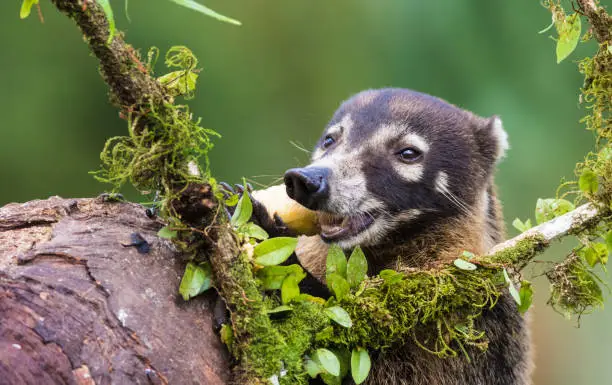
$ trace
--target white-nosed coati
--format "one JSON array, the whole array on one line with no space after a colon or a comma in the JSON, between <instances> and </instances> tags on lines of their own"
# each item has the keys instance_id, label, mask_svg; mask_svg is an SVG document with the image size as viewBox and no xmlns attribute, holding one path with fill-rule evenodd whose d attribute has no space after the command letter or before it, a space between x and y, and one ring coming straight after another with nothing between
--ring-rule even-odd
<instances>
[{"instance_id":1,"label":"white-nosed coati","mask_svg":"<svg viewBox=\"0 0 612 385\"><path fill-rule=\"evenodd\" d=\"M369 263L369 274L374 275L387 268L399 270L408 267L425 267L435 261L452 261L466 249L480 255L503 239L503 223L493 181L495 167L507 148L507 136L498 117L482 118L435 97L404 89L382 89L361 92L343 103L334 115L318 143L308 167L287 170L284 178L288 196L317 213L320 227L319 242L336 243L347 251L358 245L364 249ZM383 352L375 360L366 384L509 385L529 384L531 372L528 330L512 299L504 294L494 308L483 312L476 326L487 333L489 344L487 352L470 351L471 363L463 356L441 359L425 351L409 340L402 347ZM324 274L326 255L307 251L298 254L300 262L311 274L320 279ZM265 210L256 211L256 215L265 216Z\"/></svg>"}]
</instances>

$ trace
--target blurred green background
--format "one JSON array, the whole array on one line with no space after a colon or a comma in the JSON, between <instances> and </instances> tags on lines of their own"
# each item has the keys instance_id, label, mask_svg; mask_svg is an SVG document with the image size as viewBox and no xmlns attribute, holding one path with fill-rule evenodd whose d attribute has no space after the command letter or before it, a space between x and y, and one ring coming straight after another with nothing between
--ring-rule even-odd
<instances>
[{"instance_id":1,"label":"blurred green background","mask_svg":"<svg viewBox=\"0 0 612 385\"><path fill-rule=\"evenodd\" d=\"M126 21L122 0L112 0L119 28L125 31L127 40L144 51L155 44L163 51L175 44L188 45L199 58L203 69L196 98L190 104L196 115L203 116L203 124L222 133L211 155L212 171L218 179L237 183L243 175L267 185L289 168L307 163L308 155L289 143L294 141L310 149L340 101L363 89L389 86L410 88L436 95L481 115L501 115L513 146L500 167L497 179L508 223L515 217L532 217L536 198L552 196L562 177L571 177L574 164L590 149L594 138L577 123L582 115L577 96L582 80L574 60L594 51L592 45L583 46L560 66L555 63L553 41L537 32L550 24L550 15L536 0L492 1L292 0L205 0L207 6L243 21L242 28L221 23L165 1L129 0L131 23ZM0 108L2 115L0 149L0 205L56 195L67 197L94 196L106 189L87 173L99 166L98 154L108 136L125 134L127 126L107 100L107 90L96 69L97 65L72 22L42 0L45 24L39 22L35 12L25 22L18 19L20 1L1 1ZM536 360L535 384L611 384L612 311L599 311L582 319L580 328L545 306L547 286L539 284L532 313Z\"/></svg>"}]
</instances>

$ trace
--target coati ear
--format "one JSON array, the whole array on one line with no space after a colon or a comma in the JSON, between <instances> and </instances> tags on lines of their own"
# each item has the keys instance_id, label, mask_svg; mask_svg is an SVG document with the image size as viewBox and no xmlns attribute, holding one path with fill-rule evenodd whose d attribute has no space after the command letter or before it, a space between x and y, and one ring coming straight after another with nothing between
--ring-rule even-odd
<instances>
[{"instance_id":1,"label":"coati ear","mask_svg":"<svg viewBox=\"0 0 612 385\"><path fill-rule=\"evenodd\" d=\"M509 147L508 137L501 120L497 115L490 118L483 118L479 119L475 132L476 140L482 155L488 159L495 163L499 162L504 156Z\"/></svg>"}]
</instances>

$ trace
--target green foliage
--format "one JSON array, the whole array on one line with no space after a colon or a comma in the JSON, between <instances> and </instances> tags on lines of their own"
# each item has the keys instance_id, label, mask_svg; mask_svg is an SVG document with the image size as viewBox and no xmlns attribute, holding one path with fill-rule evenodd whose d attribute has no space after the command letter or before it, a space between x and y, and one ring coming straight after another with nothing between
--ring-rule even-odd
<instances>
[{"instance_id":1,"label":"green foliage","mask_svg":"<svg viewBox=\"0 0 612 385\"><path fill-rule=\"evenodd\" d=\"M535 218L537 223L540 224L548 221L562 215L575 209L575 206L570 202L564 199L544 199L538 198L535 211Z\"/></svg>"},{"instance_id":2,"label":"green foliage","mask_svg":"<svg viewBox=\"0 0 612 385\"><path fill-rule=\"evenodd\" d=\"M581 21L579 13L575 13L569 16L561 18L555 21L555 24L557 28L558 38L556 48L557 63L559 63L569 56L575 49L580 39L581 31Z\"/></svg>"},{"instance_id":3,"label":"green foliage","mask_svg":"<svg viewBox=\"0 0 612 385\"><path fill-rule=\"evenodd\" d=\"M188 48L183 46L173 46L167 51L165 59L165 63L168 68L180 68L180 70L170 72L157 78L158 82L164 86L169 94L173 96L184 96L186 100L193 98L197 82L198 76L197 70L198 61Z\"/></svg>"},{"instance_id":4,"label":"green foliage","mask_svg":"<svg viewBox=\"0 0 612 385\"><path fill-rule=\"evenodd\" d=\"M281 264L293 253L297 244L297 239L290 237L279 237L268 239L255 246L254 251L255 263L264 266L272 266Z\"/></svg>"},{"instance_id":5,"label":"green foliage","mask_svg":"<svg viewBox=\"0 0 612 385\"><path fill-rule=\"evenodd\" d=\"M520 288L519 293L520 300L518 309L521 314L525 314L530 307L532 303L533 295L533 289L531 283L523 280L520 284Z\"/></svg>"},{"instance_id":6,"label":"green foliage","mask_svg":"<svg viewBox=\"0 0 612 385\"><path fill-rule=\"evenodd\" d=\"M352 252L347 265L346 274L347 282L351 288L356 288L366 277L368 266L367 261L365 255L358 245Z\"/></svg>"},{"instance_id":7,"label":"green foliage","mask_svg":"<svg viewBox=\"0 0 612 385\"><path fill-rule=\"evenodd\" d=\"M508 286L508 289L510 294L517 304L519 306L521 306L522 302L521 301L521 297L513 282L510 278L506 269L503 269L503 276Z\"/></svg>"},{"instance_id":8,"label":"green foliage","mask_svg":"<svg viewBox=\"0 0 612 385\"><path fill-rule=\"evenodd\" d=\"M96 0L101 7L108 21L109 31L109 36L107 41L107 45L111 43L116 32L116 27L112 8L110 4L110 0Z\"/></svg>"},{"instance_id":9,"label":"green foliage","mask_svg":"<svg viewBox=\"0 0 612 385\"><path fill-rule=\"evenodd\" d=\"M177 231L170 228L170 226L164 226L157 232L158 237L166 239L173 239L177 237Z\"/></svg>"},{"instance_id":10,"label":"green foliage","mask_svg":"<svg viewBox=\"0 0 612 385\"><path fill-rule=\"evenodd\" d=\"M230 220L230 224L235 228L238 228L244 225L248 222L252 215L253 209L252 203L248 193L244 193L239 199L235 210Z\"/></svg>"},{"instance_id":11,"label":"green foliage","mask_svg":"<svg viewBox=\"0 0 612 385\"><path fill-rule=\"evenodd\" d=\"M579 179L579 187L582 192L590 195L594 194L598 191L599 185L597 176L592 170L584 169Z\"/></svg>"},{"instance_id":12,"label":"green foliage","mask_svg":"<svg viewBox=\"0 0 612 385\"><path fill-rule=\"evenodd\" d=\"M521 233L526 231L533 227L532 222L531 224L531 219L528 218L527 220L523 222L519 218L515 218L512 224L517 230L521 232Z\"/></svg>"},{"instance_id":13,"label":"green foliage","mask_svg":"<svg viewBox=\"0 0 612 385\"><path fill-rule=\"evenodd\" d=\"M186 301L206 291L212 287L212 270L210 264L207 262L199 264L188 262L179 287L179 292L185 301Z\"/></svg>"},{"instance_id":14,"label":"green foliage","mask_svg":"<svg viewBox=\"0 0 612 385\"><path fill-rule=\"evenodd\" d=\"M39 0L22 0L22 5L20 11L20 18L23 19L27 18L30 15L32 6L35 5L39 4Z\"/></svg>"},{"instance_id":15,"label":"green foliage","mask_svg":"<svg viewBox=\"0 0 612 385\"><path fill-rule=\"evenodd\" d=\"M349 314L344 309L339 306L333 306L328 308L324 309L324 313L332 320L338 324L344 327L349 328L353 325Z\"/></svg>"},{"instance_id":16,"label":"green foliage","mask_svg":"<svg viewBox=\"0 0 612 385\"><path fill-rule=\"evenodd\" d=\"M320 348L315 351L315 356L319 364L325 371L334 376L340 376L340 362L335 354L329 350L324 348Z\"/></svg>"},{"instance_id":17,"label":"green foliage","mask_svg":"<svg viewBox=\"0 0 612 385\"><path fill-rule=\"evenodd\" d=\"M209 8L202 5L192 0L169 0L175 3L182 6L193 10L214 18L220 21L225 22L236 25L241 25L240 21L225 16L218 13Z\"/></svg>"},{"instance_id":18,"label":"green foliage","mask_svg":"<svg viewBox=\"0 0 612 385\"><path fill-rule=\"evenodd\" d=\"M458 268L462 270L466 270L470 271L478 269L477 268L477 266L463 259L459 258L453 261L453 264Z\"/></svg>"},{"instance_id":19,"label":"green foliage","mask_svg":"<svg viewBox=\"0 0 612 385\"><path fill-rule=\"evenodd\" d=\"M561 263L557 264L554 268L546 273L551 285L551 294L548 302L553 308L569 318L576 314L580 315L586 313L592 312L595 308L599 308L603 306L603 294L600 285L602 282L584 263L583 259L579 256L574 254Z\"/></svg>"},{"instance_id":20,"label":"green foliage","mask_svg":"<svg viewBox=\"0 0 612 385\"><path fill-rule=\"evenodd\" d=\"M353 379L356 384L360 384L365 381L369 373L371 366L371 361L367 350L361 348L357 348L352 350L351 359L351 374Z\"/></svg>"},{"instance_id":21,"label":"green foliage","mask_svg":"<svg viewBox=\"0 0 612 385\"><path fill-rule=\"evenodd\" d=\"M327 257L326 262L326 275L336 274L345 279L347 275L347 260L345 255L341 248L337 244L332 244L329 248Z\"/></svg>"}]
</instances>

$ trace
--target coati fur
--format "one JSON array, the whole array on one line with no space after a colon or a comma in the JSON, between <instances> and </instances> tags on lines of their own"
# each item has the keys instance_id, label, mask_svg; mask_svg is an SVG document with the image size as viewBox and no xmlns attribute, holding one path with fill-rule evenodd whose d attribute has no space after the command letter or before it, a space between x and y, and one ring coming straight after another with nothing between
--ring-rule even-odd
<instances>
[{"instance_id":1,"label":"coati fur","mask_svg":"<svg viewBox=\"0 0 612 385\"><path fill-rule=\"evenodd\" d=\"M360 244L369 262L369 275L375 275L384 269L426 268L436 263L454 260L465 250L481 255L504 239L504 226L493 179L496 166L508 147L507 136L498 117L483 118L432 96L405 89L381 89L361 92L344 102L335 113L317 144L309 166L287 170L284 178L288 196L304 206L317 212L321 229L313 244L335 243L347 251ZM530 385L531 364L529 334L525 321L506 292L493 309L485 310L475 326L486 333L490 343L485 353L469 348L470 362L463 355L453 358L438 358L409 340L402 346L385 351L376 355L366 385L404 384L409 385ZM323 280L327 253L313 252L308 247L298 253L299 261L312 276Z\"/></svg>"}]
</instances>

